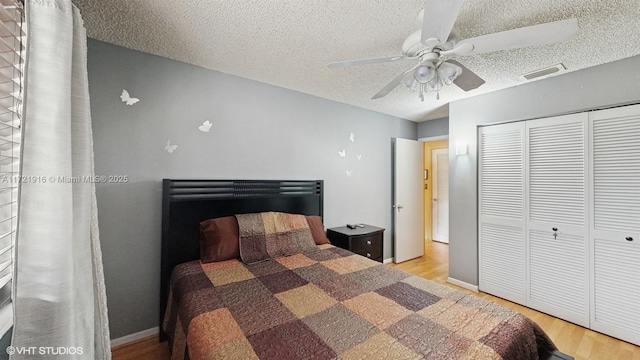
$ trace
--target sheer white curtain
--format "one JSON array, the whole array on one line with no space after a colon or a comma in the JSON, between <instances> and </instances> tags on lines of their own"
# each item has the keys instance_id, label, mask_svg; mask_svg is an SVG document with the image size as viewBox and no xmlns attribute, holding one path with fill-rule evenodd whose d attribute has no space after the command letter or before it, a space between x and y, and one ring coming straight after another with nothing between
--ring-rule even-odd
<instances>
[{"instance_id":1,"label":"sheer white curtain","mask_svg":"<svg viewBox=\"0 0 640 360\"><path fill-rule=\"evenodd\" d=\"M16 270L14 286L14 328L12 345L16 350L35 347L40 354L19 354L17 350L11 358L110 359L110 354L106 299L97 224L97 210L95 198L95 184L90 180L94 174L93 147L86 62L86 37L82 19L78 10L69 0L26 0L27 48L23 132L22 176L28 181L21 183L19 205L18 230L16 245ZM42 351L51 353L42 357Z\"/></svg>"}]
</instances>

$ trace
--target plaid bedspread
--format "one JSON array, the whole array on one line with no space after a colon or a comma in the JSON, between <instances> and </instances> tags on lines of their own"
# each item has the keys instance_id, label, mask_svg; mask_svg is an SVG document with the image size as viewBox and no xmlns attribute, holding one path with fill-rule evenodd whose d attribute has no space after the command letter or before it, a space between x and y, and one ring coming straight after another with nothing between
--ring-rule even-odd
<instances>
[{"instance_id":1,"label":"plaid bedspread","mask_svg":"<svg viewBox=\"0 0 640 360\"><path fill-rule=\"evenodd\" d=\"M205 264L196 261L179 265L173 272L170 297L163 328L169 336L173 359L423 359L531 359L546 358L555 346L537 325L525 317L500 305L454 289L398 270L330 245L321 245L319 250L248 265L236 260Z\"/></svg>"}]
</instances>

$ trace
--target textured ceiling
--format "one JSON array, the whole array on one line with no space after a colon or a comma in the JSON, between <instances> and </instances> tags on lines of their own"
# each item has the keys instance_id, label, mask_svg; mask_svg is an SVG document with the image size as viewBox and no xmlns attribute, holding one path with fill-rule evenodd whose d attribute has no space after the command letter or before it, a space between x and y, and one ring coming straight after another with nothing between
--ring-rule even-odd
<instances>
[{"instance_id":1,"label":"textured ceiling","mask_svg":"<svg viewBox=\"0 0 640 360\"><path fill-rule=\"evenodd\" d=\"M640 54L640 0L466 0L453 30L459 39L574 17L578 18L580 29L568 42L471 56L461 56L455 58L487 82L479 88L466 93L453 85L440 90L440 100L436 100L435 94L428 94L423 102L405 86L399 86L384 98L373 100L369 99L398 74L416 63L410 60L343 68L330 69L325 66L330 62L401 54L401 46L407 36L422 27L416 15L424 5L424 0L108 0L73 0L83 15L88 36L106 42L258 81L415 121L422 121L448 115L448 102L524 83L520 75L563 62L568 72Z\"/></svg>"}]
</instances>

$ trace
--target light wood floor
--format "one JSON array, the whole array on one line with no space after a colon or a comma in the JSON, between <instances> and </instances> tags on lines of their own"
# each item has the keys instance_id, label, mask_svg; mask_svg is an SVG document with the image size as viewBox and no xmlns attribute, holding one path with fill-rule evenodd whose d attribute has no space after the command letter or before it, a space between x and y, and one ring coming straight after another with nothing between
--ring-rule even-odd
<instances>
[{"instance_id":1,"label":"light wood floor","mask_svg":"<svg viewBox=\"0 0 640 360\"><path fill-rule=\"evenodd\" d=\"M640 347L607 336L519 305L510 302L484 293L475 295L489 299L523 314L538 323L547 333L561 351L572 356L577 360L587 359L600 360L640 360ZM399 264L391 264L391 266L413 274L469 292L468 290L446 283L448 276L448 245L435 242L428 242L425 247L425 256ZM158 343L157 335L137 342L116 347L112 350L113 360L169 360L170 356L167 343Z\"/></svg>"}]
</instances>

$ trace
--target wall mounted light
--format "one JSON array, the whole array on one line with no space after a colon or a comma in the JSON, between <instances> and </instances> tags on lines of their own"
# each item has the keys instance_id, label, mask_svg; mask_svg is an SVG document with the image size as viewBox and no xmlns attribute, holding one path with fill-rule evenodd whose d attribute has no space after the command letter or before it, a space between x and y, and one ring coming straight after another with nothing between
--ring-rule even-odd
<instances>
[{"instance_id":1,"label":"wall mounted light","mask_svg":"<svg viewBox=\"0 0 640 360\"><path fill-rule=\"evenodd\" d=\"M455 153L458 156L463 155L467 155L468 153L468 146L466 143L462 142L456 142Z\"/></svg>"}]
</instances>

